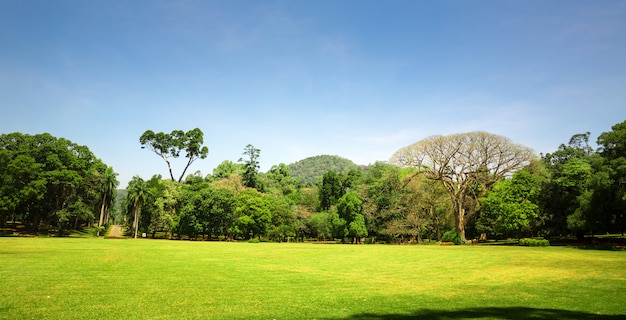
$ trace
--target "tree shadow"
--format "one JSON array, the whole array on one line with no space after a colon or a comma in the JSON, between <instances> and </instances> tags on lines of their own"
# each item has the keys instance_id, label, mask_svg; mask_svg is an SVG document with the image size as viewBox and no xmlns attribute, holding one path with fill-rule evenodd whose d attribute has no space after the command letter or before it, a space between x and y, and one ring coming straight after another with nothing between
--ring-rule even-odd
<instances>
[{"instance_id":1,"label":"tree shadow","mask_svg":"<svg viewBox=\"0 0 626 320\"><path fill-rule=\"evenodd\" d=\"M424 309L418 310L410 314L380 314L370 313L356 314L342 319L361 320L371 319L374 320L426 320L461 319L483 319L516 320L528 319L539 320L611 320L626 319L626 314L618 315L600 315L577 311L562 310L554 309L542 309L522 307L487 307L483 308L471 308L455 310L436 310Z\"/></svg>"}]
</instances>

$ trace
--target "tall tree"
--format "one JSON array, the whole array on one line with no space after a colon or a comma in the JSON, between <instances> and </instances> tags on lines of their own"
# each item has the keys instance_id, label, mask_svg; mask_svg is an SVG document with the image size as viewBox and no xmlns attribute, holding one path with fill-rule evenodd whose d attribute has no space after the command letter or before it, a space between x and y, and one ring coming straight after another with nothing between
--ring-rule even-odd
<instances>
[{"instance_id":1,"label":"tall tree","mask_svg":"<svg viewBox=\"0 0 626 320\"><path fill-rule=\"evenodd\" d=\"M260 155L260 149L255 148L253 145L249 144L244 148L243 156L247 157L245 160L244 157L239 159L239 162L243 162L244 167L243 178L244 185L251 188L259 188L258 179L257 175L259 170L259 163L258 159Z\"/></svg>"},{"instance_id":2,"label":"tall tree","mask_svg":"<svg viewBox=\"0 0 626 320\"><path fill-rule=\"evenodd\" d=\"M133 221L133 237L137 239L141 209L144 204L149 196L149 189L146 182L142 178L138 176L134 176L128 185L127 190L128 190L127 197L127 204L129 209L129 213L132 213Z\"/></svg>"},{"instance_id":3,"label":"tall tree","mask_svg":"<svg viewBox=\"0 0 626 320\"><path fill-rule=\"evenodd\" d=\"M355 191L350 191L337 200L337 212L340 218L344 220L347 228L347 235L352 237L354 243L359 243L361 238L366 237L368 234L365 220L361 212L362 201L358 197Z\"/></svg>"},{"instance_id":4,"label":"tall tree","mask_svg":"<svg viewBox=\"0 0 626 320\"><path fill-rule=\"evenodd\" d=\"M176 181L173 174L170 158L178 158L181 152L185 152L185 156L188 160L177 182L181 182L189 166L197 159L205 159L208 154L208 147L204 146L203 133L198 127L187 132L180 130L174 130L169 134L162 132L155 133L151 130L147 130L140 136L139 141L143 148L147 148L162 158L167 164L170 176L172 181Z\"/></svg>"},{"instance_id":5,"label":"tall tree","mask_svg":"<svg viewBox=\"0 0 626 320\"><path fill-rule=\"evenodd\" d=\"M257 236L259 237L265 235L272 220L272 212L270 196L261 193L254 189L248 189L239 193L236 198L235 221L231 231L236 234L242 236L246 239Z\"/></svg>"},{"instance_id":6,"label":"tall tree","mask_svg":"<svg viewBox=\"0 0 626 320\"><path fill-rule=\"evenodd\" d=\"M568 144L561 144L556 152L545 154L542 160L551 177L542 189L542 205L543 209L550 219L546 222L545 232L549 234L564 234L570 232L576 233L579 238L583 240L586 228L585 208L589 208L588 203L592 191L588 186L594 170L592 163L599 155L591 153L587 145L589 133L586 133L573 135Z\"/></svg>"},{"instance_id":7,"label":"tall tree","mask_svg":"<svg viewBox=\"0 0 626 320\"><path fill-rule=\"evenodd\" d=\"M494 224L494 231L500 234L506 234L512 231L519 238L525 234L534 235L537 230L537 226L541 219L541 212L539 204L539 196L543 182L543 177L533 174L526 170L520 170L513 175L511 179L507 179L497 182L493 189L482 201L482 206L481 219L488 220Z\"/></svg>"},{"instance_id":8,"label":"tall tree","mask_svg":"<svg viewBox=\"0 0 626 320\"><path fill-rule=\"evenodd\" d=\"M606 161L605 167L609 167L603 171L608 171L608 174L612 181L611 193L613 194L612 201L613 205L611 210L614 214L614 225L619 226L619 231L623 234L626 228L626 121L613 125L611 131L604 132L597 138L597 143L600 147L599 152Z\"/></svg>"},{"instance_id":9,"label":"tall tree","mask_svg":"<svg viewBox=\"0 0 626 320\"><path fill-rule=\"evenodd\" d=\"M49 134L26 135L18 132L0 135L0 219L3 225L11 214L14 221L19 220L31 231L38 232L41 225L58 232L63 232L96 222L95 212L99 211L102 203L101 188L99 177L106 167L86 146L81 146L63 138L57 138Z\"/></svg>"},{"instance_id":10,"label":"tall tree","mask_svg":"<svg viewBox=\"0 0 626 320\"><path fill-rule=\"evenodd\" d=\"M110 208L114 205L115 201L115 195L117 187L120 184L117 180L117 175L113 170L113 168L107 166L104 172L101 177L102 195L102 203L100 213L100 219L99 219L97 235L98 237L100 234L100 227L107 222Z\"/></svg>"},{"instance_id":11,"label":"tall tree","mask_svg":"<svg viewBox=\"0 0 626 320\"><path fill-rule=\"evenodd\" d=\"M455 222L457 231L461 234L462 239L465 240L465 227L468 220L475 212L476 208L468 208L468 196L472 187L480 186L488 189L497 181L527 165L535 156L531 149L521 145L512 143L508 138L485 132L471 132L445 136L439 135L429 137L396 152L392 158L392 162L405 167L414 167L431 179L438 180L442 182L455 208Z\"/></svg>"},{"instance_id":12,"label":"tall tree","mask_svg":"<svg viewBox=\"0 0 626 320\"><path fill-rule=\"evenodd\" d=\"M329 210L331 206L335 205L337 201L343 194L342 180L341 175L333 171L328 171L323 175L321 185L318 190L319 194L320 206L321 210Z\"/></svg>"}]
</instances>

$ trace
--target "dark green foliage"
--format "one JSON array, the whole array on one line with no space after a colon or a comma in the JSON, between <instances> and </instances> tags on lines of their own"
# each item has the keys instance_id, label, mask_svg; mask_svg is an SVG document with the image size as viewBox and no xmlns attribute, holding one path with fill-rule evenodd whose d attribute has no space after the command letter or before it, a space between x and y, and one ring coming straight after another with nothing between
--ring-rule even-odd
<instances>
[{"instance_id":1,"label":"dark green foliage","mask_svg":"<svg viewBox=\"0 0 626 320\"><path fill-rule=\"evenodd\" d=\"M239 193L236 198L235 219L230 231L234 234L248 240L253 237L266 235L272 221L272 202L270 196L261 193L253 189L249 189Z\"/></svg>"},{"instance_id":2,"label":"dark green foliage","mask_svg":"<svg viewBox=\"0 0 626 320\"><path fill-rule=\"evenodd\" d=\"M522 246L542 247L545 247L550 246L549 240L543 239L523 238L519 240L519 245Z\"/></svg>"},{"instance_id":3,"label":"dark green foliage","mask_svg":"<svg viewBox=\"0 0 626 320\"><path fill-rule=\"evenodd\" d=\"M531 233L536 232L538 226L541 221L541 213L539 203L539 196L544 180L540 175L531 174L528 170L520 170L514 174L512 178L500 181L494 186L492 191L481 201L482 207L482 211L479 219L486 232L488 229L498 235L508 235L510 232L517 236L523 233Z\"/></svg>"},{"instance_id":4,"label":"dark green foliage","mask_svg":"<svg viewBox=\"0 0 626 320\"><path fill-rule=\"evenodd\" d=\"M180 213L180 218L177 231L194 239L201 235L210 239L222 235L227 234L233 223L236 200L234 193L226 189L217 189L211 188L207 183L202 185L194 187L186 187L182 192L180 204L181 208Z\"/></svg>"},{"instance_id":5,"label":"dark green foliage","mask_svg":"<svg viewBox=\"0 0 626 320\"><path fill-rule=\"evenodd\" d=\"M342 180L342 176L333 171L327 171L323 176L321 186L320 184L319 190L320 210L328 210L331 206L335 205L338 199L343 195Z\"/></svg>"},{"instance_id":6,"label":"dark green foliage","mask_svg":"<svg viewBox=\"0 0 626 320\"><path fill-rule=\"evenodd\" d=\"M359 167L353 162L347 159L334 155L320 155L318 156L310 157L288 165L291 172L291 176L301 181L306 186L311 186L316 185L327 171L332 171L338 173L346 173L352 169L359 170Z\"/></svg>"},{"instance_id":7,"label":"dark green foliage","mask_svg":"<svg viewBox=\"0 0 626 320\"><path fill-rule=\"evenodd\" d=\"M457 231L455 230L451 230L444 233L441 240L443 242L451 242L457 245L461 245L463 243L461 238L461 234Z\"/></svg>"},{"instance_id":8,"label":"dark green foliage","mask_svg":"<svg viewBox=\"0 0 626 320\"><path fill-rule=\"evenodd\" d=\"M243 182L246 187L253 188L263 191L262 185L260 183L257 175L259 170L259 163L258 159L260 155L260 149L255 148L252 144L248 144L245 148L243 155L248 158L240 158L238 162L243 162L243 170L242 174Z\"/></svg>"},{"instance_id":9,"label":"dark green foliage","mask_svg":"<svg viewBox=\"0 0 626 320\"><path fill-rule=\"evenodd\" d=\"M29 231L37 232L42 228L62 233L93 224L99 225L100 213L104 214L108 207L113 207L114 195L117 180L112 170L95 157L86 146L81 146L63 138L57 138L47 133L34 135L18 133L0 134L0 225L4 227L7 221L18 222L26 226ZM104 180L110 180L108 188Z\"/></svg>"}]
</instances>

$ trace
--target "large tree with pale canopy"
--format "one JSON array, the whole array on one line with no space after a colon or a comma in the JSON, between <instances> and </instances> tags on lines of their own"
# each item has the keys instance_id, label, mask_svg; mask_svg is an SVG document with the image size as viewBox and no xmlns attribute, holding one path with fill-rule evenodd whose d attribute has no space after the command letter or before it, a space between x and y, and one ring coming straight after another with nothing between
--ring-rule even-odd
<instances>
[{"instance_id":1,"label":"large tree with pale canopy","mask_svg":"<svg viewBox=\"0 0 626 320\"><path fill-rule=\"evenodd\" d=\"M447 135L434 135L403 148L394 153L390 161L400 166L417 168L419 173L431 179L440 181L445 188L454 206L456 228L465 241L465 227L469 218L477 211L477 207L469 204L476 203L474 190L481 188L487 190L496 182L528 165L536 156L531 148L514 143L506 137L479 131Z\"/></svg>"}]
</instances>

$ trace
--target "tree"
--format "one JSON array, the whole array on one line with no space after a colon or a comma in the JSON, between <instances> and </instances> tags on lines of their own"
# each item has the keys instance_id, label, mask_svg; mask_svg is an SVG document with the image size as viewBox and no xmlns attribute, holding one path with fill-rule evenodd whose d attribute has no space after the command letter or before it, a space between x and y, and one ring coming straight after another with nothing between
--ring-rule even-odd
<instances>
[{"instance_id":1,"label":"tree","mask_svg":"<svg viewBox=\"0 0 626 320\"><path fill-rule=\"evenodd\" d=\"M307 220L307 224L308 224L313 235L316 237L318 241L325 240L332 236L331 229L330 217L328 212L324 211L323 212L313 213Z\"/></svg>"},{"instance_id":2,"label":"tree","mask_svg":"<svg viewBox=\"0 0 626 320\"><path fill-rule=\"evenodd\" d=\"M113 168L107 166L105 172L101 175L102 197L102 204L100 212L100 219L99 219L97 235L98 237L100 234L100 229L108 220L109 212L111 208L115 202L115 195L117 187L119 184L116 177L117 175L113 170Z\"/></svg>"},{"instance_id":3,"label":"tree","mask_svg":"<svg viewBox=\"0 0 626 320\"><path fill-rule=\"evenodd\" d=\"M500 181L495 185L493 189L482 201L482 206L481 219L485 219L491 221L495 226L495 231L500 234L506 234L512 231L519 239L525 233L534 233L541 218L541 209L539 205L539 197L544 180L540 175L535 175L526 170L520 170L513 175L512 178Z\"/></svg>"},{"instance_id":4,"label":"tree","mask_svg":"<svg viewBox=\"0 0 626 320\"><path fill-rule=\"evenodd\" d=\"M550 175L550 180L543 186L541 206L543 211L549 216L544 232L548 234L564 234L570 232L576 232L580 238L584 237L585 227L584 216L580 210L581 196L588 191L588 178L593 174L592 157L598 156L590 153L586 143L589 133L573 135L568 145L561 144L555 152L546 154L542 159L544 165Z\"/></svg>"},{"instance_id":5,"label":"tree","mask_svg":"<svg viewBox=\"0 0 626 320\"><path fill-rule=\"evenodd\" d=\"M235 196L233 192L227 189L216 189L204 184L197 189L193 186L187 187L184 190L181 203L182 207L178 232L186 234L193 239L200 235L205 236L210 239L217 236L226 234L232 225L234 219L233 215L235 208Z\"/></svg>"},{"instance_id":6,"label":"tree","mask_svg":"<svg viewBox=\"0 0 626 320\"><path fill-rule=\"evenodd\" d=\"M181 190L184 185L168 180L162 180L160 175L158 175L151 192L154 199L149 228L151 231L154 238L156 231L165 231L169 233L169 238L171 239L178 219L179 201L181 197Z\"/></svg>"},{"instance_id":7,"label":"tree","mask_svg":"<svg viewBox=\"0 0 626 320\"><path fill-rule=\"evenodd\" d=\"M258 159L260 155L260 149L254 148L254 145L249 144L245 147L243 155L248 157L245 161L243 157L238 160L239 162L243 162L244 170L242 175L244 186L251 188L259 188L257 175L259 170L259 164Z\"/></svg>"},{"instance_id":8,"label":"tree","mask_svg":"<svg viewBox=\"0 0 626 320\"><path fill-rule=\"evenodd\" d=\"M239 193L236 198L235 221L232 229L233 233L237 234L244 237L244 239L249 239L252 237L265 235L266 232L272 220L271 201L268 196L261 193L254 189L248 189Z\"/></svg>"},{"instance_id":9,"label":"tree","mask_svg":"<svg viewBox=\"0 0 626 320\"><path fill-rule=\"evenodd\" d=\"M597 138L597 143L600 147L599 152L606 162L604 170L612 181L611 185L612 201L612 210L607 212L614 212L614 225L618 225L622 234L626 228L626 121L613 125L611 131L604 132Z\"/></svg>"},{"instance_id":10,"label":"tree","mask_svg":"<svg viewBox=\"0 0 626 320\"><path fill-rule=\"evenodd\" d=\"M360 184L357 189L357 193L362 202L362 213L368 222L367 227L371 236L375 237L381 235L391 235L397 233L389 229L391 222L401 217L400 199L402 195L402 185L400 168L394 165L381 162L375 162L363 176Z\"/></svg>"},{"instance_id":11,"label":"tree","mask_svg":"<svg viewBox=\"0 0 626 320\"><path fill-rule=\"evenodd\" d=\"M299 181L291 176L289 167L283 163L278 164L271 167L269 171L264 175L260 175L264 182L265 190L270 193L274 193L278 195L291 195L293 196L297 191L299 187Z\"/></svg>"},{"instance_id":12,"label":"tree","mask_svg":"<svg viewBox=\"0 0 626 320\"><path fill-rule=\"evenodd\" d=\"M364 217L361 213L361 207L362 201L357 196L355 191L350 191L337 200L337 212L340 218L344 220L347 227L347 235L353 237L353 243L359 243L361 238L368 235Z\"/></svg>"},{"instance_id":13,"label":"tree","mask_svg":"<svg viewBox=\"0 0 626 320\"><path fill-rule=\"evenodd\" d=\"M100 179L107 167L85 146L81 146L63 138L57 138L47 133L31 135L17 133L0 134L0 219L3 226L11 214L14 224L17 220L24 225L26 230L37 232L41 226L57 232L65 232L69 230L98 223L95 213L102 210L102 185Z\"/></svg>"},{"instance_id":14,"label":"tree","mask_svg":"<svg viewBox=\"0 0 626 320\"><path fill-rule=\"evenodd\" d=\"M340 175L333 171L327 171L323 176L321 185L318 190L319 194L320 208L322 210L329 210L331 206L336 204L337 200L343 195L342 180Z\"/></svg>"},{"instance_id":15,"label":"tree","mask_svg":"<svg viewBox=\"0 0 626 320\"><path fill-rule=\"evenodd\" d=\"M212 177L212 181L219 180L227 178L233 174L240 174L243 172L242 165L233 162L229 160L226 160L216 166L213 170Z\"/></svg>"},{"instance_id":16,"label":"tree","mask_svg":"<svg viewBox=\"0 0 626 320\"><path fill-rule=\"evenodd\" d=\"M150 192L146 183L142 178L136 175L131 180L128 185L127 190L128 190L127 197L127 204L128 212L132 213L133 223L133 238L137 238L141 209L144 204L149 196L149 192Z\"/></svg>"},{"instance_id":17,"label":"tree","mask_svg":"<svg viewBox=\"0 0 626 320\"><path fill-rule=\"evenodd\" d=\"M465 241L465 227L468 220L475 212L476 208L468 208L468 197L472 187L483 187L488 189L496 182L522 168L535 158L532 150L524 146L512 143L508 138L485 132L471 132L445 136L439 135L429 137L409 146L399 150L392 156L392 162L405 167L414 167L431 179L438 180L442 182L454 206L456 229Z\"/></svg>"},{"instance_id":18,"label":"tree","mask_svg":"<svg viewBox=\"0 0 626 320\"><path fill-rule=\"evenodd\" d=\"M208 154L208 147L204 146L203 133L198 127L187 132L180 130L174 130L169 134L161 132L156 133L151 130L147 130L140 136L139 141L143 148L147 148L162 158L167 164L170 176L172 181L176 181L173 174L170 158L178 158L181 152L185 151L185 156L188 160L177 182L181 182L184 176L186 171L193 162L198 159L205 159Z\"/></svg>"}]
</instances>

